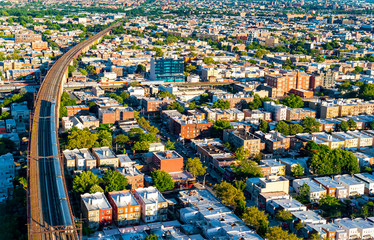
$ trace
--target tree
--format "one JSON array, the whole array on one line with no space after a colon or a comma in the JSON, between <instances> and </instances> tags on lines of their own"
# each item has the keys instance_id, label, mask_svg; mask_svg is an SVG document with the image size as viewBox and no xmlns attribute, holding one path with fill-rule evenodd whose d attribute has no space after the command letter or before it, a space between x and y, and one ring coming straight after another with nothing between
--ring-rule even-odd
<instances>
[{"instance_id":1,"label":"tree","mask_svg":"<svg viewBox=\"0 0 374 240\"><path fill-rule=\"evenodd\" d=\"M78 148L78 149L85 148L91 148L96 144L97 146L98 135L94 133L92 133L87 129L79 130L81 129L72 129L71 133L68 135L68 139L66 147L67 149L71 149Z\"/></svg>"},{"instance_id":2,"label":"tree","mask_svg":"<svg viewBox=\"0 0 374 240\"><path fill-rule=\"evenodd\" d=\"M101 180L101 184L103 188L104 188L106 193L108 192L115 191L121 191L125 189L128 184L128 179L123 175L119 172L114 170L108 169L105 173Z\"/></svg>"},{"instance_id":3,"label":"tree","mask_svg":"<svg viewBox=\"0 0 374 240\"><path fill-rule=\"evenodd\" d=\"M69 65L68 68L68 73L70 74L74 72L75 71L75 67L73 65Z\"/></svg>"},{"instance_id":4,"label":"tree","mask_svg":"<svg viewBox=\"0 0 374 240\"><path fill-rule=\"evenodd\" d=\"M280 221L288 222L292 220L293 217L291 212L287 211L286 212L283 208L282 210L276 212L276 218Z\"/></svg>"},{"instance_id":5,"label":"tree","mask_svg":"<svg viewBox=\"0 0 374 240\"><path fill-rule=\"evenodd\" d=\"M304 103L301 97L297 96L293 94L290 94L290 96L285 97L283 101L281 102L285 105L291 108L300 108L304 106Z\"/></svg>"},{"instance_id":6,"label":"tree","mask_svg":"<svg viewBox=\"0 0 374 240\"><path fill-rule=\"evenodd\" d=\"M184 112L185 109L182 107L180 103L175 101L176 102L174 102L167 107L168 110L176 110L181 113Z\"/></svg>"},{"instance_id":7,"label":"tree","mask_svg":"<svg viewBox=\"0 0 374 240\"><path fill-rule=\"evenodd\" d=\"M161 192L163 192L167 190L172 190L174 187L174 183L172 178L169 173L166 172L161 170L157 170L153 172L152 171L151 175L154 186Z\"/></svg>"},{"instance_id":8,"label":"tree","mask_svg":"<svg viewBox=\"0 0 374 240\"><path fill-rule=\"evenodd\" d=\"M304 204L309 203L310 187L308 184L304 183L302 184L304 185L300 186L299 190L299 194L295 197L298 201Z\"/></svg>"},{"instance_id":9,"label":"tree","mask_svg":"<svg viewBox=\"0 0 374 240\"><path fill-rule=\"evenodd\" d=\"M340 149L331 149L326 146L322 149L318 150L313 150L311 155L309 158L308 162L310 170L315 174L322 175L347 173L352 174L360 172L360 170L357 158L351 151Z\"/></svg>"},{"instance_id":10,"label":"tree","mask_svg":"<svg viewBox=\"0 0 374 240\"><path fill-rule=\"evenodd\" d=\"M294 177L298 177L303 175L304 173L304 168L299 164L301 163L297 163L297 165L292 168L292 173Z\"/></svg>"},{"instance_id":11,"label":"tree","mask_svg":"<svg viewBox=\"0 0 374 240\"><path fill-rule=\"evenodd\" d=\"M106 130L100 130L98 134L98 140L100 144L101 147L108 146L108 147L112 147L112 137L110 132Z\"/></svg>"},{"instance_id":12,"label":"tree","mask_svg":"<svg viewBox=\"0 0 374 240\"><path fill-rule=\"evenodd\" d=\"M93 185L89 190L89 193L104 192L104 190L97 184Z\"/></svg>"},{"instance_id":13,"label":"tree","mask_svg":"<svg viewBox=\"0 0 374 240\"><path fill-rule=\"evenodd\" d=\"M222 138L223 134L223 130L228 129L232 129L233 127L228 120L218 119L214 124L212 130L212 135L213 137L217 137Z\"/></svg>"},{"instance_id":14,"label":"tree","mask_svg":"<svg viewBox=\"0 0 374 240\"><path fill-rule=\"evenodd\" d=\"M165 148L168 150L175 149L175 145L174 147L175 143L170 141L169 139L165 144Z\"/></svg>"},{"instance_id":15,"label":"tree","mask_svg":"<svg viewBox=\"0 0 374 240\"><path fill-rule=\"evenodd\" d=\"M280 240L278 239L287 240L302 240L299 238L294 234L290 234L286 231L282 230L282 228L278 226L273 226L275 227L271 227L267 233L265 234L265 238L271 240Z\"/></svg>"},{"instance_id":16,"label":"tree","mask_svg":"<svg viewBox=\"0 0 374 240\"><path fill-rule=\"evenodd\" d=\"M270 51L263 49L259 49L259 51L258 49L254 55L255 59L256 58L262 59L265 54L269 54L270 52Z\"/></svg>"},{"instance_id":17,"label":"tree","mask_svg":"<svg viewBox=\"0 0 374 240\"><path fill-rule=\"evenodd\" d=\"M213 104L213 108L228 109L230 109L230 102L228 100L220 99L218 101Z\"/></svg>"},{"instance_id":18,"label":"tree","mask_svg":"<svg viewBox=\"0 0 374 240\"><path fill-rule=\"evenodd\" d=\"M339 128L343 131L345 132L348 131L349 127L348 123L346 122L348 121L343 121L339 124Z\"/></svg>"},{"instance_id":19,"label":"tree","mask_svg":"<svg viewBox=\"0 0 374 240\"><path fill-rule=\"evenodd\" d=\"M244 179L254 177L262 177L263 175L261 169L261 167L255 161L249 160L249 154L250 156L248 149L244 149L242 146L235 151L235 158L237 162L237 165L232 165L233 172L237 175L239 179Z\"/></svg>"},{"instance_id":20,"label":"tree","mask_svg":"<svg viewBox=\"0 0 374 240\"><path fill-rule=\"evenodd\" d=\"M148 235L145 239L146 240L158 240L158 238L156 234L152 234Z\"/></svg>"},{"instance_id":21,"label":"tree","mask_svg":"<svg viewBox=\"0 0 374 240\"><path fill-rule=\"evenodd\" d=\"M290 124L289 127L289 134L291 135L295 135L299 133L302 133L304 129L303 128L301 125L297 124Z\"/></svg>"},{"instance_id":22,"label":"tree","mask_svg":"<svg viewBox=\"0 0 374 240\"><path fill-rule=\"evenodd\" d=\"M187 170L195 177L201 176L205 174L206 172L207 167L202 165L201 160L197 157L193 158L188 158L186 165Z\"/></svg>"},{"instance_id":23,"label":"tree","mask_svg":"<svg viewBox=\"0 0 374 240\"><path fill-rule=\"evenodd\" d=\"M116 143L122 146L129 142L130 141L129 137L123 134L120 134L116 136L115 139L115 143Z\"/></svg>"},{"instance_id":24,"label":"tree","mask_svg":"<svg viewBox=\"0 0 374 240\"><path fill-rule=\"evenodd\" d=\"M163 52L161 48L155 47L152 49L156 52L155 55L157 57L162 57L163 56Z\"/></svg>"},{"instance_id":25,"label":"tree","mask_svg":"<svg viewBox=\"0 0 374 240\"><path fill-rule=\"evenodd\" d=\"M261 121L259 125L258 130L259 130L265 133L269 132L270 128L270 127L267 121L266 121L262 119L261 120Z\"/></svg>"},{"instance_id":26,"label":"tree","mask_svg":"<svg viewBox=\"0 0 374 240\"><path fill-rule=\"evenodd\" d=\"M362 85L359 90L359 97L365 100L373 100L374 98L374 83L367 83L363 85Z\"/></svg>"},{"instance_id":27,"label":"tree","mask_svg":"<svg viewBox=\"0 0 374 240\"><path fill-rule=\"evenodd\" d=\"M260 211L257 207L251 206L253 207L247 207L243 215L243 219L246 225L252 226L253 227L257 230L259 229L262 224L264 224L269 225L268 216L264 211Z\"/></svg>"},{"instance_id":28,"label":"tree","mask_svg":"<svg viewBox=\"0 0 374 240\"><path fill-rule=\"evenodd\" d=\"M308 133L318 132L319 130L320 124L316 119L311 117L307 117L301 121L303 128L304 126L304 131Z\"/></svg>"},{"instance_id":29,"label":"tree","mask_svg":"<svg viewBox=\"0 0 374 240\"><path fill-rule=\"evenodd\" d=\"M234 208L237 206L237 202L241 200L245 202L245 198L243 192L239 190L229 183L225 181L224 181L219 184L220 185L217 184L214 186L214 190L216 194L216 195L222 202L224 204L230 207Z\"/></svg>"},{"instance_id":30,"label":"tree","mask_svg":"<svg viewBox=\"0 0 374 240\"><path fill-rule=\"evenodd\" d=\"M289 130L289 125L283 121L279 121L278 123L277 121L276 128L275 130L286 136L289 135L290 129Z\"/></svg>"},{"instance_id":31,"label":"tree","mask_svg":"<svg viewBox=\"0 0 374 240\"><path fill-rule=\"evenodd\" d=\"M339 217L341 216L341 212L342 204L339 199L336 198L327 194L327 195L321 198L318 204L320 209L324 211L324 216L327 217L331 218L332 217Z\"/></svg>"},{"instance_id":32,"label":"tree","mask_svg":"<svg viewBox=\"0 0 374 240\"><path fill-rule=\"evenodd\" d=\"M74 177L73 182L73 189L76 193L81 194L83 194L89 192L92 186L97 185L99 182L99 180L96 175L91 172L92 171L84 171L80 174L78 174Z\"/></svg>"},{"instance_id":33,"label":"tree","mask_svg":"<svg viewBox=\"0 0 374 240\"><path fill-rule=\"evenodd\" d=\"M150 147L150 143L148 142L143 141L141 142L137 142L133 145L132 150L138 152L148 152Z\"/></svg>"},{"instance_id":34,"label":"tree","mask_svg":"<svg viewBox=\"0 0 374 240\"><path fill-rule=\"evenodd\" d=\"M214 63L214 62L213 58L209 57L204 57L203 61L204 63L209 65Z\"/></svg>"},{"instance_id":35,"label":"tree","mask_svg":"<svg viewBox=\"0 0 374 240\"><path fill-rule=\"evenodd\" d=\"M357 128L357 124L354 120L350 118L347 122L348 126L350 130L355 130Z\"/></svg>"},{"instance_id":36,"label":"tree","mask_svg":"<svg viewBox=\"0 0 374 240\"><path fill-rule=\"evenodd\" d=\"M137 66L136 72L135 70L136 73L140 73L145 72L146 69L144 65L140 64Z\"/></svg>"}]
</instances>

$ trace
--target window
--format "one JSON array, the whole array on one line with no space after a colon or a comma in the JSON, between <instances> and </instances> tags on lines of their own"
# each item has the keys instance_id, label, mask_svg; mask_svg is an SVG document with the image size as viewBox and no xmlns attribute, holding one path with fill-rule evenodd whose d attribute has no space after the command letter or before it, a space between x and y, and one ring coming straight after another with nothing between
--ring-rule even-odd
<instances>
[{"instance_id":1,"label":"window","mask_svg":"<svg viewBox=\"0 0 374 240\"><path fill-rule=\"evenodd\" d=\"M108 211L105 213L110 214L110 210L106 210Z\"/></svg>"},{"instance_id":2,"label":"window","mask_svg":"<svg viewBox=\"0 0 374 240\"><path fill-rule=\"evenodd\" d=\"M118 212L121 213L123 213L123 209L121 207Z\"/></svg>"}]
</instances>

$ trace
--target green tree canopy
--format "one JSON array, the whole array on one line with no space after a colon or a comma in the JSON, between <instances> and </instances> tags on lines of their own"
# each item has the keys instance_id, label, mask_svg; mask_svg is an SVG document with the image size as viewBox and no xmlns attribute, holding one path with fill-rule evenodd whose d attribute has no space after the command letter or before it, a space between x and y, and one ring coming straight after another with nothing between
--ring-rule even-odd
<instances>
[{"instance_id":1,"label":"green tree canopy","mask_svg":"<svg viewBox=\"0 0 374 240\"><path fill-rule=\"evenodd\" d=\"M187 170L195 177L201 176L205 174L206 172L207 167L203 166L200 159L197 157L193 158L188 158L186 165Z\"/></svg>"},{"instance_id":2,"label":"green tree canopy","mask_svg":"<svg viewBox=\"0 0 374 240\"><path fill-rule=\"evenodd\" d=\"M304 175L304 168L299 164L301 163L297 163L297 165L292 168L292 174L294 177L298 177Z\"/></svg>"},{"instance_id":3,"label":"green tree canopy","mask_svg":"<svg viewBox=\"0 0 374 240\"><path fill-rule=\"evenodd\" d=\"M171 103L167 108L169 110L176 110L181 113L184 112L185 109L182 107L180 103L175 101L176 102Z\"/></svg>"},{"instance_id":4,"label":"green tree canopy","mask_svg":"<svg viewBox=\"0 0 374 240\"><path fill-rule=\"evenodd\" d=\"M324 214L322 214L326 217L340 217L341 215L342 205L343 205L340 201L340 200L335 197L331 196L327 194L323 197L320 200L318 204L320 209L324 211Z\"/></svg>"},{"instance_id":5,"label":"green tree canopy","mask_svg":"<svg viewBox=\"0 0 374 240\"><path fill-rule=\"evenodd\" d=\"M216 194L216 195L222 202L223 203L228 206L234 208L237 206L237 202L241 200L245 202L245 198L243 192L239 190L229 183L225 181L223 181L218 185L217 183L214 187L214 190Z\"/></svg>"},{"instance_id":6,"label":"green tree canopy","mask_svg":"<svg viewBox=\"0 0 374 240\"><path fill-rule=\"evenodd\" d=\"M90 171L84 171L80 174L78 174L74 177L73 182L73 189L76 193L81 194L88 193L93 186L98 184L99 182L99 180L95 174L94 174Z\"/></svg>"},{"instance_id":7,"label":"green tree canopy","mask_svg":"<svg viewBox=\"0 0 374 240\"><path fill-rule=\"evenodd\" d=\"M218 119L214 124L212 130L212 135L213 137L217 137L222 138L223 134L223 130L228 129L232 129L233 127L232 125L231 127L230 121L221 119Z\"/></svg>"},{"instance_id":8,"label":"green tree canopy","mask_svg":"<svg viewBox=\"0 0 374 240\"><path fill-rule=\"evenodd\" d=\"M283 101L281 102L285 105L291 108L300 108L304 106L304 103L301 97L297 96L293 94L290 94L290 96L285 97Z\"/></svg>"},{"instance_id":9,"label":"green tree canopy","mask_svg":"<svg viewBox=\"0 0 374 240\"><path fill-rule=\"evenodd\" d=\"M345 131L345 132L349 130L349 126L347 122L348 121L343 121L339 124L339 128L343 131Z\"/></svg>"},{"instance_id":10,"label":"green tree canopy","mask_svg":"<svg viewBox=\"0 0 374 240\"><path fill-rule=\"evenodd\" d=\"M89 190L89 193L104 192L104 190L97 184L93 185Z\"/></svg>"},{"instance_id":11,"label":"green tree canopy","mask_svg":"<svg viewBox=\"0 0 374 240\"><path fill-rule=\"evenodd\" d=\"M287 222L291 221L293 217L291 212L287 211L286 211L283 209L276 212L276 218L281 221Z\"/></svg>"},{"instance_id":12,"label":"green tree canopy","mask_svg":"<svg viewBox=\"0 0 374 240\"><path fill-rule=\"evenodd\" d=\"M247 207L243 215L243 219L246 225L247 225L251 226L257 230L261 227L262 224L269 225L268 216L264 211L260 211L257 207L251 206L253 207Z\"/></svg>"},{"instance_id":13,"label":"green tree canopy","mask_svg":"<svg viewBox=\"0 0 374 240\"><path fill-rule=\"evenodd\" d=\"M230 102L228 100L220 99L218 101L213 104L213 108L228 109L230 109Z\"/></svg>"},{"instance_id":14,"label":"green tree canopy","mask_svg":"<svg viewBox=\"0 0 374 240\"><path fill-rule=\"evenodd\" d=\"M161 170L157 170L153 172L152 171L151 175L154 186L161 192L163 192L167 190L172 190L174 187L174 183L172 178L169 173L166 172Z\"/></svg>"},{"instance_id":15,"label":"green tree canopy","mask_svg":"<svg viewBox=\"0 0 374 240\"><path fill-rule=\"evenodd\" d=\"M309 203L310 199L309 200L310 194L310 186L308 184L304 183L302 184L304 185L300 186L299 190L299 194L295 197L298 201L304 204Z\"/></svg>"},{"instance_id":16,"label":"green tree canopy","mask_svg":"<svg viewBox=\"0 0 374 240\"><path fill-rule=\"evenodd\" d=\"M314 118L311 117L307 117L301 121L303 128L304 126L304 131L308 133L319 132L320 123Z\"/></svg>"},{"instance_id":17,"label":"green tree canopy","mask_svg":"<svg viewBox=\"0 0 374 240\"><path fill-rule=\"evenodd\" d=\"M67 149L71 149L78 148L78 149L85 148L91 148L95 146L98 146L98 136L96 133L92 133L87 129L79 130L81 129L72 129L71 133L68 135L68 139L66 147Z\"/></svg>"},{"instance_id":18,"label":"green tree canopy","mask_svg":"<svg viewBox=\"0 0 374 240\"><path fill-rule=\"evenodd\" d=\"M105 173L101 180L101 185L105 190L105 192L117 191L121 191L125 189L128 184L128 179L123 175L119 172L114 170L108 169Z\"/></svg>"},{"instance_id":19,"label":"green tree canopy","mask_svg":"<svg viewBox=\"0 0 374 240\"><path fill-rule=\"evenodd\" d=\"M282 229L282 228L278 226L273 226L275 227L271 227L267 233L265 234L265 238L271 240L280 240L278 239L287 240L302 240L299 238L294 234L289 234L287 231L283 230Z\"/></svg>"},{"instance_id":20,"label":"green tree canopy","mask_svg":"<svg viewBox=\"0 0 374 240\"><path fill-rule=\"evenodd\" d=\"M175 143L170 141L169 139L165 144L165 148L169 150L174 149L175 149Z\"/></svg>"},{"instance_id":21,"label":"green tree canopy","mask_svg":"<svg viewBox=\"0 0 374 240\"><path fill-rule=\"evenodd\" d=\"M260 131L265 132L263 133L268 133L270 129L270 127L267 121L266 121L262 119L261 119L258 129Z\"/></svg>"}]
</instances>

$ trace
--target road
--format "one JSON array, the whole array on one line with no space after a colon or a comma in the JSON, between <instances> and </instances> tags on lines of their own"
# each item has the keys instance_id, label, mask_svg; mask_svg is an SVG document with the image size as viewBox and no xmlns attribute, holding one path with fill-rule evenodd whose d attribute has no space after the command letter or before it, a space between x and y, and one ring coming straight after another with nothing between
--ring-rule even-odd
<instances>
[{"instance_id":1,"label":"road","mask_svg":"<svg viewBox=\"0 0 374 240\"><path fill-rule=\"evenodd\" d=\"M122 22L119 22L97 34L83 42L79 43L57 60L47 74L41 86L35 101L30 132L28 167L28 203L29 239L78 239L77 230L75 226L64 177L63 162L59 152L58 135L57 136L59 121L58 117L59 111L59 106L64 84L67 78L67 69L74 59L94 45L105 35L110 33L111 29L119 25Z\"/></svg>"}]
</instances>

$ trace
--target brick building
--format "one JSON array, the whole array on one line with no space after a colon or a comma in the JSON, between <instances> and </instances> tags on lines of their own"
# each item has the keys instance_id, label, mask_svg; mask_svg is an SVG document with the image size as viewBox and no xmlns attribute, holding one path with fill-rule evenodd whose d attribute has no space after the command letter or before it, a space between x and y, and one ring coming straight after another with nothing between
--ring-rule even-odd
<instances>
[{"instance_id":1,"label":"brick building","mask_svg":"<svg viewBox=\"0 0 374 240\"><path fill-rule=\"evenodd\" d=\"M74 106L66 106L67 112L67 116L69 117L77 115L81 115L88 114L89 110L89 107L86 105L76 105Z\"/></svg>"},{"instance_id":2,"label":"brick building","mask_svg":"<svg viewBox=\"0 0 374 240\"><path fill-rule=\"evenodd\" d=\"M265 149L270 153L280 154L285 152L285 151L289 150L290 146L290 138L287 137L280 133L276 131L271 131L268 133L264 133L260 131L254 133L261 138L264 143L265 141Z\"/></svg>"},{"instance_id":3,"label":"brick building","mask_svg":"<svg viewBox=\"0 0 374 240\"><path fill-rule=\"evenodd\" d=\"M183 171L183 157L179 155L176 151L172 150L167 150L169 151L158 152L154 152L153 154L152 161L155 169L157 170L161 170L169 173L172 172L179 172Z\"/></svg>"},{"instance_id":4,"label":"brick building","mask_svg":"<svg viewBox=\"0 0 374 240\"><path fill-rule=\"evenodd\" d=\"M117 122L124 121L132 119L134 119L134 112L133 108L129 107L113 107L115 108L103 109L99 108L98 113L100 122L105 124L109 123L113 124Z\"/></svg>"},{"instance_id":5,"label":"brick building","mask_svg":"<svg viewBox=\"0 0 374 240\"><path fill-rule=\"evenodd\" d=\"M296 72L286 72L284 71L279 74L277 74L265 75L265 82L271 87L275 87L277 90L277 96L279 97L283 96L288 93L291 89L305 89L305 90L309 89L309 85L310 75L307 74L303 72L298 71Z\"/></svg>"},{"instance_id":6,"label":"brick building","mask_svg":"<svg viewBox=\"0 0 374 240\"><path fill-rule=\"evenodd\" d=\"M213 125L213 123L209 121L205 120L201 120L188 118L187 120L178 119L174 121L174 134L178 136L182 139L193 139L197 137L201 137L202 138L211 136L210 135L210 130Z\"/></svg>"},{"instance_id":7,"label":"brick building","mask_svg":"<svg viewBox=\"0 0 374 240\"><path fill-rule=\"evenodd\" d=\"M162 108L167 106L168 105L173 103L174 101L173 99L167 98L143 98L141 102L141 106L143 107L144 111L149 113L152 112L157 112L161 110L162 110Z\"/></svg>"},{"instance_id":8,"label":"brick building","mask_svg":"<svg viewBox=\"0 0 374 240\"><path fill-rule=\"evenodd\" d=\"M131 192L127 190L122 191L114 191L108 193L108 200L111 205L113 209L113 219L117 226L123 226L131 224L135 224L139 223L141 215L141 206Z\"/></svg>"},{"instance_id":9,"label":"brick building","mask_svg":"<svg viewBox=\"0 0 374 240\"><path fill-rule=\"evenodd\" d=\"M144 174L139 171L135 166L124 166L126 167L118 168L117 167L117 171L118 171L127 178L127 182L131 190L137 189L138 188L142 188L144 185Z\"/></svg>"},{"instance_id":10,"label":"brick building","mask_svg":"<svg viewBox=\"0 0 374 240\"><path fill-rule=\"evenodd\" d=\"M224 142L228 142L238 148L243 146L244 148L249 150L250 155L254 155L259 154L261 150L265 149L265 144L261 142L261 139L253 134L249 132L248 132L244 129L228 129L223 131L223 140Z\"/></svg>"}]
</instances>

